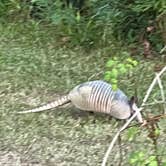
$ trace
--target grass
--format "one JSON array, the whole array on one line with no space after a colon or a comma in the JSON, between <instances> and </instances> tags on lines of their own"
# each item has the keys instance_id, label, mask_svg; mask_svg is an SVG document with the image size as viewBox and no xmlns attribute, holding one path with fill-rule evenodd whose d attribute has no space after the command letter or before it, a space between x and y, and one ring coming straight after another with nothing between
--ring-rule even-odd
<instances>
[{"instance_id":1,"label":"grass","mask_svg":"<svg viewBox=\"0 0 166 166\"><path fill-rule=\"evenodd\" d=\"M117 128L117 122L106 115L98 114L91 115L85 112L76 109L72 107L68 108L63 108L48 112L35 114L18 115L16 112L28 109L55 100L58 96L66 93L78 84L87 81L93 75L92 80L97 79L103 79L103 74L94 74L103 71L106 62L110 56L110 52L111 48L99 48L95 50L86 51L82 48L69 48L62 44L59 38L48 28L40 27L36 25L32 26L24 25L13 25L0 25L0 31L1 35L0 40L0 97L0 153L0 165L12 166L17 165L21 166L25 165L62 166L70 165L72 166L83 165L97 166L101 164L105 152ZM135 72L123 77L120 81L120 86L129 96L133 95L136 89L140 100L141 100L154 75L153 70L155 64L162 65L163 63L159 57L152 60L145 61L138 57L140 64ZM128 165L129 154L136 150L143 150L148 156L151 152L153 155L151 140L147 138L147 132L145 129L139 131L133 141L128 141L128 135L126 130L123 136L123 142L122 146L125 151L123 165ZM160 149L161 159L164 160L166 132L166 124L163 119L160 123L162 133L159 144L162 148ZM110 156L110 162L114 166L119 160L118 146L116 146L114 156ZM157 106L148 110L153 113L162 111L162 107ZM153 94L151 100L160 96L159 90L156 89ZM162 78L166 82L166 77Z\"/></svg>"}]
</instances>

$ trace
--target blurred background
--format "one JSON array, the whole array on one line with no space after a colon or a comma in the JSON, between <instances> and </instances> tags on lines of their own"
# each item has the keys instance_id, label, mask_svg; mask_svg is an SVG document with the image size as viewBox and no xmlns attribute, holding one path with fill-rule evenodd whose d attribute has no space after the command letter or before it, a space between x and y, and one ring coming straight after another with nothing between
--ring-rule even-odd
<instances>
[{"instance_id":1,"label":"blurred background","mask_svg":"<svg viewBox=\"0 0 166 166\"><path fill-rule=\"evenodd\" d=\"M54 100L58 97L69 92L72 88L81 83L90 80L103 79L110 83L116 88L121 88L128 96L137 95L140 106L150 84L155 76L155 72L159 72L166 64L166 0L122 0L33 0L0 0L0 118L0 165L11 166L83 166L87 165L92 166L96 166L101 165L104 155L113 137L118 129L124 122L118 121L111 119L108 115L98 114L90 114L72 107L62 108L42 113L34 114L17 115L16 112L36 107ZM112 166L166 166L166 122L164 118L160 118L159 120L152 123L148 127L133 127L125 130L121 136L121 141L114 147L114 151L110 156L108 163ZM165 105L157 102L162 100L160 89L157 84L149 98L148 102L157 104L147 106L143 112L144 118L155 117L153 116L164 114ZM166 93L166 74L163 74L161 78L165 95Z\"/></svg>"}]
</instances>

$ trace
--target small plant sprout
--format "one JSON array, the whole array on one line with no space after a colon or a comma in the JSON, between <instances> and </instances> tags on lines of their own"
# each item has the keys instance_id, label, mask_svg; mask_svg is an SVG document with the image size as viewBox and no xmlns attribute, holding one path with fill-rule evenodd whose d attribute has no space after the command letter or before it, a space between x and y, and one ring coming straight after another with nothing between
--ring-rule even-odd
<instances>
[{"instance_id":1,"label":"small plant sprout","mask_svg":"<svg viewBox=\"0 0 166 166\"><path fill-rule=\"evenodd\" d=\"M106 70L104 74L104 80L111 83L112 85L113 90L116 90L118 87L118 77L122 75L126 74L130 71L134 69L134 67L136 67L138 63L137 61L131 58L127 52L122 52L122 54L125 58L127 55L128 59L127 57L126 59L122 61L116 57L114 57L108 60L106 64Z\"/></svg>"}]
</instances>

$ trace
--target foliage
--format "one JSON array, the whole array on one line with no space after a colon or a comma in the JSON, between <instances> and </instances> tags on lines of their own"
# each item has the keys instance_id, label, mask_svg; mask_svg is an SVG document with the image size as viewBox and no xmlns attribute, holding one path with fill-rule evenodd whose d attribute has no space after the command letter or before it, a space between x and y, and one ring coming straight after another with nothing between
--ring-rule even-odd
<instances>
[{"instance_id":1,"label":"foliage","mask_svg":"<svg viewBox=\"0 0 166 166\"><path fill-rule=\"evenodd\" d=\"M116 1L112 1L112 12L114 13L111 18L113 19L112 24L113 22L113 34L118 38L126 41L129 43L137 42L141 42L144 38L148 38L152 43L152 45L161 49L163 45L166 41L162 36L165 29L164 27L165 23L159 27L158 24L161 24L161 22L166 22L166 20L160 19L162 20L158 20L159 16L160 17L164 18L166 13L166 1L164 0L152 0L154 1L148 0L143 1L139 0L133 1L128 0L120 1L122 0L118 0ZM148 26L152 28L151 32L147 30Z\"/></svg>"},{"instance_id":2,"label":"foliage","mask_svg":"<svg viewBox=\"0 0 166 166\"><path fill-rule=\"evenodd\" d=\"M33 0L29 1L13 0L2 0L0 3L0 14L4 16L3 18L21 16L19 15L24 15L24 17L31 19L36 19L36 21L43 22L52 23L55 27L55 31L59 33L59 35L63 37L67 37L67 42L69 42L73 45L83 45L87 47L90 47L95 44L106 45L111 44L114 35L118 40L128 42L126 43L141 42L142 38L147 38L156 49L161 49L165 41L166 44L165 27L166 22L165 18L166 10L166 0L152 0L154 1L147 0L143 1L139 0L134 1L126 0L123 1L119 0L114 0L110 2L109 0L105 0L101 1L97 0L93 1L89 0L88 1L60 0ZM153 29L149 32L147 30L148 26Z\"/></svg>"},{"instance_id":3,"label":"foliage","mask_svg":"<svg viewBox=\"0 0 166 166\"><path fill-rule=\"evenodd\" d=\"M18 17L19 20L21 18L23 13L27 14L27 9L25 9L31 7L27 5L26 5L25 1L17 0L1 0L0 3L0 17L1 15L0 20L1 22L5 22L10 19L13 20ZM19 21L18 19L17 21Z\"/></svg>"},{"instance_id":4,"label":"foliage","mask_svg":"<svg viewBox=\"0 0 166 166\"><path fill-rule=\"evenodd\" d=\"M106 66L106 71L104 76L104 80L105 80L111 83L112 85L112 87L115 91L118 87L118 79L120 75L122 75L126 74L130 71L136 66L138 62L137 61L132 59L127 52L121 52L120 55L122 58L120 58L114 57L107 61Z\"/></svg>"},{"instance_id":5,"label":"foliage","mask_svg":"<svg viewBox=\"0 0 166 166\"><path fill-rule=\"evenodd\" d=\"M130 157L130 164L136 166L146 166L144 165L151 166L158 166L158 164L156 160L156 156L154 156L152 155L147 158L146 157L144 153L145 152L137 151L133 153L132 153Z\"/></svg>"},{"instance_id":6,"label":"foliage","mask_svg":"<svg viewBox=\"0 0 166 166\"><path fill-rule=\"evenodd\" d=\"M69 36L69 41L70 41L75 45L79 44L82 45L90 46L94 44L94 42L98 43L103 44L103 41L99 40L104 34L103 29L104 29L106 25L105 25L107 17L106 18L107 12L104 11L107 10L108 6L99 2L97 4L90 2L88 2L84 8L85 8L83 11L74 9L74 6L65 4L63 1L56 0L51 6L51 8L49 3L42 3L41 5L41 0L34 1L35 2L37 6L42 6L44 9L43 14L47 15L46 19L52 22L57 28L60 32L62 36ZM91 8L92 9L87 9L87 8ZM86 14L83 13L86 12Z\"/></svg>"},{"instance_id":7,"label":"foliage","mask_svg":"<svg viewBox=\"0 0 166 166\"><path fill-rule=\"evenodd\" d=\"M127 140L129 141L133 141L136 137L138 135L138 131L139 132L137 127L134 127L127 129Z\"/></svg>"},{"instance_id":8,"label":"foliage","mask_svg":"<svg viewBox=\"0 0 166 166\"><path fill-rule=\"evenodd\" d=\"M54 0L50 1L46 0L32 0L35 5L40 7L40 14L44 14L43 18L44 17L49 20L54 24L57 25L63 34L64 35L70 36L72 43L77 44L77 43L82 44L92 45L96 42L100 42L100 44L106 43L112 38L112 34L120 40L127 41L128 43L139 42L144 38L148 38L154 47L161 49L165 40L162 36L165 32L165 28L164 28L166 20L161 19L165 17L165 12L166 4L165 0L152 0L154 1L147 0L142 2L141 0L131 1L127 0L123 1L120 0L116 1L111 1L107 0L101 1L88 1L81 6L80 10L76 10L73 3L71 5L67 5L64 1ZM153 27L153 30L151 32L147 32L147 27ZM162 17L159 19L157 18Z\"/></svg>"}]
</instances>

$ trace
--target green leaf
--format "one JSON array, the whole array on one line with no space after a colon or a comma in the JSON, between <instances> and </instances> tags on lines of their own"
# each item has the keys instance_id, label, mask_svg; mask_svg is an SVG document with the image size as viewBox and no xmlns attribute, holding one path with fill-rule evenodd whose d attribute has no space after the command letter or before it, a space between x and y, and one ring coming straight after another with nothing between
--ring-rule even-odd
<instances>
[{"instance_id":1,"label":"green leaf","mask_svg":"<svg viewBox=\"0 0 166 166\"><path fill-rule=\"evenodd\" d=\"M126 59L126 61L131 62L133 61L132 58L130 58L130 57Z\"/></svg>"},{"instance_id":2,"label":"green leaf","mask_svg":"<svg viewBox=\"0 0 166 166\"><path fill-rule=\"evenodd\" d=\"M156 156L150 156L148 160L151 161L156 160Z\"/></svg>"},{"instance_id":3,"label":"green leaf","mask_svg":"<svg viewBox=\"0 0 166 166\"><path fill-rule=\"evenodd\" d=\"M118 83L118 80L114 78L112 78L111 81L111 83L116 84Z\"/></svg>"},{"instance_id":4,"label":"green leaf","mask_svg":"<svg viewBox=\"0 0 166 166\"><path fill-rule=\"evenodd\" d=\"M104 76L104 80L109 81L111 77L111 71L106 71Z\"/></svg>"},{"instance_id":5,"label":"green leaf","mask_svg":"<svg viewBox=\"0 0 166 166\"><path fill-rule=\"evenodd\" d=\"M140 159L141 159L145 156L143 152L139 152L139 154L138 155Z\"/></svg>"},{"instance_id":6,"label":"green leaf","mask_svg":"<svg viewBox=\"0 0 166 166\"><path fill-rule=\"evenodd\" d=\"M125 74L127 71L127 67L126 69L125 65L124 65L120 67L119 70L119 71L121 74Z\"/></svg>"},{"instance_id":7,"label":"green leaf","mask_svg":"<svg viewBox=\"0 0 166 166\"><path fill-rule=\"evenodd\" d=\"M111 75L111 71L106 71L105 74L107 75Z\"/></svg>"},{"instance_id":8,"label":"green leaf","mask_svg":"<svg viewBox=\"0 0 166 166\"><path fill-rule=\"evenodd\" d=\"M158 164L156 160L152 161L151 161L148 166L158 166Z\"/></svg>"},{"instance_id":9,"label":"green leaf","mask_svg":"<svg viewBox=\"0 0 166 166\"><path fill-rule=\"evenodd\" d=\"M132 64L135 66L139 65L137 64L139 63L135 60L133 60Z\"/></svg>"},{"instance_id":10,"label":"green leaf","mask_svg":"<svg viewBox=\"0 0 166 166\"><path fill-rule=\"evenodd\" d=\"M155 136L159 136L160 134L160 129L156 128L154 132L155 134Z\"/></svg>"},{"instance_id":11,"label":"green leaf","mask_svg":"<svg viewBox=\"0 0 166 166\"><path fill-rule=\"evenodd\" d=\"M133 69L133 66L130 64L126 64L126 66L125 64L126 68L131 69Z\"/></svg>"},{"instance_id":12,"label":"green leaf","mask_svg":"<svg viewBox=\"0 0 166 166\"><path fill-rule=\"evenodd\" d=\"M138 129L135 127L131 128L130 127L127 131L127 136L129 141L131 141L135 138L137 133L138 133Z\"/></svg>"},{"instance_id":13,"label":"green leaf","mask_svg":"<svg viewBox=\"0 0 166 166\"><path fill-rule=\"evenodd\" d=\"M117 78L118 74L118 70L114 68L113 70L112 68L111 75L113 78Z\"/></svg>"},{"instance_id":14,"label":"green leaf","mask_svg":"<svg viewBox=\"0 0 166 166\"><path fill-rule=\"evenodd\" d=\"M118 67L119 69L124 67L126 66L122 63L121 63L117 65L117 69Z\"/></svg>"},{"instance_id":15,"label":"green leaf","mask_svg":"<svg viewBox=\"0 0 166 166\"><path fill-rule=\"evenodd\" d=\"M133 58L127 58L126 61L132 65L135 66L139 63L137 61L132 59Z\"/></svg>"},{"instance_id":16,"label":"green leaf","mask_svg":"<svg viewBox=\"0 0 166 166\"><path fill-rule=\"evenodd\" d=\"M115 61L114 60L110 60L106 63L106 67L112 67L115 63Z\"/></svg>"},{"instance_id":17,"label":"green leaf","mask_svg":"<svg viewBox=\"0 0 166 166\"><path fill-rule=\"evenodd\" d=\"M112 88L113 90L117 90L118 88L117 84L112 84Z\"/></svg>"},{"instance_id":18,"label":"green leaf","mask_svg":"<svg viewBox=\"0 0 166 166\"><path fill-rule=\"evenodd\" d=\"M110 80L110 76L109 75L105 75L104 78L105 81L109 81Z\"/></svg>"},{"instance_id":19,"label":"green leaf","mask_svg":"<svg viewBox=\"0 0 166 166\"><path fill-rule=\"evenodd\" d=\"M117 61L117 57L113 57L113 60L116 61Z\"/></svg>"},{"instance_id":20,"label":"green leaf","mask_svg":"<svg viewBox=\"0 0 166 166\"><path fill-rule=\"evenodd\" d=\"M133 65L134 66L135 66L139 63L137 61L132 59L132 57L131 59L130 57L126 59L127 63L129 63Z\"/></svg>"},{"instance_id":21,"label":"green leaf","mask_svg":"<svg viewBox=\"0 0 166 166\"><path fill-rule=\"evenodd\" d=\"M137 160L136 158L132 158L131 160L130 158L130 164L134 164L138 161Z\"/></svg>"}]
</instances>

